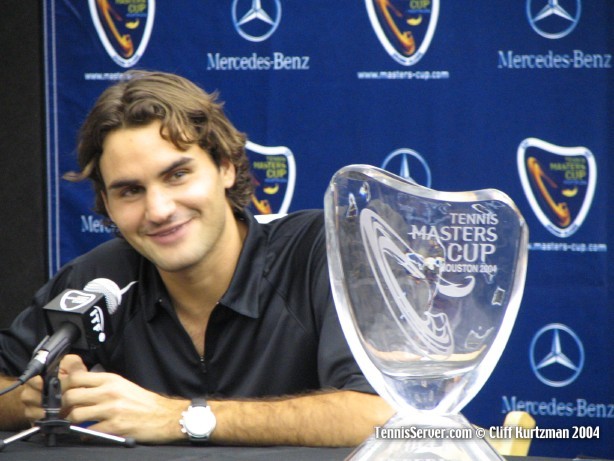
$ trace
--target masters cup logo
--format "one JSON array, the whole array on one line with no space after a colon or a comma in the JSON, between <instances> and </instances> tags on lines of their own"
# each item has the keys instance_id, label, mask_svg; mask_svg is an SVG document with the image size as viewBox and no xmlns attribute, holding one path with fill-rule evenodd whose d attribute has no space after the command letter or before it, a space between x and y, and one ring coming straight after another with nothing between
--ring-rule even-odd
<instances>
[{"instance_id":1,"label":"masters cup logo","mask_svg":"<svg viewBox=\"0 0 614 461\"><path fill-rule=\"evenodd\" d=\"M105 49L114 62L125 68L133 67L142 56L147 46L151 33L155 12L155 0L88 0L90 13L98 35Z\"/></svg>"},{"instance_id":2,"label":"masters cup logo","mask_svg":"<svg viewBox=\"0 0 614 461\"><path fill-rule=\"evenodd\" d=\"M390 56L402 65L410 66L419 61L426 52L430 44L435 30L439 12L439 0L365 0L369 18L379 40Z\"/></svg>"},{"instance_id":3,"label":"masters cup logo","mask_svg":"<svg viewBox=\"0 0 614 461\"><path fill-rule=\"evenodd\" d=\"M286 146L264 146L248 141L245 146L250 162L255 189L252 195L251 208L255 215L262 215L283 214L287 213L293 196L296 176L296 166L293 154Z\"/></svg>"},{"instance_id":4,"label":"masters cup logo","mask_svg":"<svg viewBox=\"0 0 614 461\"><path fill-rule=\"evenodd\" d=\"M592 204L597 178L596 162L591 151L584 147L561 147L536 138L527 138L519 145L517 155L517 164L522 185L528 200L534 212L542 224L554 235L563 238L573 235L582 224Z\"/></svg>"}]
</instances>

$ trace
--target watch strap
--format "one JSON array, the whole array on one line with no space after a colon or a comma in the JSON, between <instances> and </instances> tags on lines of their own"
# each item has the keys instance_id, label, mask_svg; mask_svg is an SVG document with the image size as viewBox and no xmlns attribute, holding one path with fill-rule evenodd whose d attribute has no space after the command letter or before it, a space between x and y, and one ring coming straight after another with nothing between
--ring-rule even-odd
<instances>
[{"instance_id":1,"label":"watch strap","mask_svg":"<svg viewBox=\"0 0 614 461\"><path fill-rule=\"evenodd\" d=\"M191 402L190 406L193 407L200 406L207 407L209 406L206 399L204 398L195 398L191 400Z\"/></svg>"}]
</instances>

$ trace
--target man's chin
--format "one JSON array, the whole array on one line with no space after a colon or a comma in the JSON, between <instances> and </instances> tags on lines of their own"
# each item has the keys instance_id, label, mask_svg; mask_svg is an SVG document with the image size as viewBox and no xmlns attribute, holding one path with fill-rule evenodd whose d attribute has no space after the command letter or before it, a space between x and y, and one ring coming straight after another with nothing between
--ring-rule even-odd
<instances>
[{"instance_id":1,"label":"man's chin","mask_svg":"<svg viewBox=\"0 0 614 461\"><path fill-rule=\"evenodd\" d=\"M193 255L181 255L176 253L169 255L152 255L146 259L148 259L161 271L172 273L175 273L187 270L195 266L197 262Z\"/></svg>"},{"instance_id":2,"label":"man's chin","mask_svg":"<svg viewBox=\"0 0 614 461\"><path fill-rule=\"evenodd\" d=\"M177 261L159 260L157 261L152 261L154 264L160 271L168 273L179 273L190 269L196 265L193 261Z\"/></svg>"}]
</instances>

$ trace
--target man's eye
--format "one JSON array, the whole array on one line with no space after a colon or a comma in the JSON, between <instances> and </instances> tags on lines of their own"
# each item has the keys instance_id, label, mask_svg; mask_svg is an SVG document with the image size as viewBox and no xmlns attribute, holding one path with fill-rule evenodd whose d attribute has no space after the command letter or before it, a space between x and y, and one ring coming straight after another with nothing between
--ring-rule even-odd
<instances>
[{"instance_id":1,"label":"man's eye","mask_svg":"<svg viewBox=\"0 0 614 461\"><path fill-rule=\"evenodd\" d=\"M132 186L130 187L125 188L120 192L121 197L132 197L138 194L143 189L140 187L136 186Z\"/></svg>"},{"instance_id":2,"label":"man's eye","mask_svg":"<svg viewBox=\"0 0 614 461\"><path fill-rule=\"evenodd\" d=\"M188 173L188 171L186 170L176 170L178 171L174 171L171 175L171 180L180 180L184 178Z\"/></svg>"}]
</instances>

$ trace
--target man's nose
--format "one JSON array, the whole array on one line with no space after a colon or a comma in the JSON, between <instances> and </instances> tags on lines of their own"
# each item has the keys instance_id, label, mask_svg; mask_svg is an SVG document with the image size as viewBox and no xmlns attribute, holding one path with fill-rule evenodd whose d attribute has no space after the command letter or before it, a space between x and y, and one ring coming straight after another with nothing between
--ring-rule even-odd
<instances>
[{"instance_id":1,"label":"man's nose","mask_svg":"<svg viewBox=\"0 0 614 461\"><path fill-rule=\"evenodd\" d=\"M149 189L147 192L146 205L146 219L152 222L159 223L165 222L172 216L175 211L175 203L171 194L162 188L155 187Z\"/></svg>"}]
</instances>

